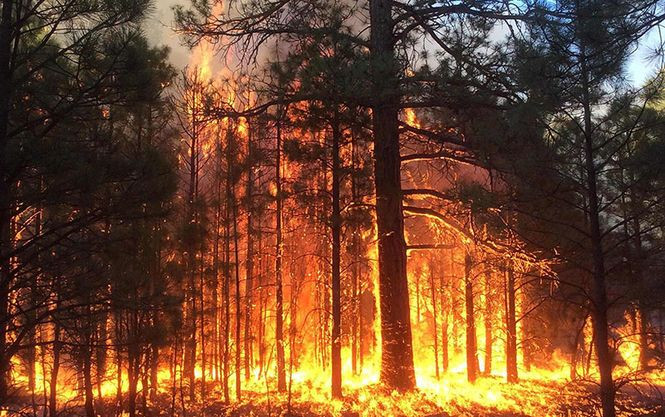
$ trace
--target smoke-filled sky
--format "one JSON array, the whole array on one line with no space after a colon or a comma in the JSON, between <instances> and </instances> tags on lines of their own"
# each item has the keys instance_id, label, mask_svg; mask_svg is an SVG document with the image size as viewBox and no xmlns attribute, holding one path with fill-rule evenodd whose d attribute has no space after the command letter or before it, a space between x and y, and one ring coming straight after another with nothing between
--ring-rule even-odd
<instances>
[{"instance_id":1,"label":"smoke-filled sky","mask_svg":"<svg viewBox=\"0 0 665 417\"><path fill-rule=\"evenodd\" d=\"M185 47L181 46L181 43L177 36L171 29L173 22L173 14L171 9L173 5L180 4L187 4L189 0L155 0L155 9L152 14L151 19L151 23L147 31L147 34L154 45L164 45L168 46L172 49L171 56L171 61L176 67L181 68L187 64L189 59L189 50Z\"/></svg>"},{"instance_id":2,"label":"smoke-filled sky","mask_svg":"<svg viewBox=\"0 0 665 417\"><path fill-rule=\"evenodd\" d=\"M173 19L172 6L178 4L188 5L189 0L155 0L155 9L151 18L152 23L147 31L150 38L154 45L168 45L171 49L171 61L177 68L183 68L189 61L189 52L188 48L182 46L178 36L172 31ZM629 77L632 84L637 85L641 85L648 79L654 75L658 64L647 59L650 54L648 46L657 41L658 35L655 30L651 37L633 56L628 66Z\"/></svg>"}]
</instances>

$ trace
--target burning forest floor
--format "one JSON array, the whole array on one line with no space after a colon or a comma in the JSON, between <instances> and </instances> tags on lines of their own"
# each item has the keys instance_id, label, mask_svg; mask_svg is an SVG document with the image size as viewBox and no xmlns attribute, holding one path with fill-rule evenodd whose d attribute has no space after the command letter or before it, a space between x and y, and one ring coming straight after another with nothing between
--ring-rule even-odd
<instances>
[{"instance_id":1,"label":"burning forest floor","mask_svg":"<svg viewBox=\"0 0 665 417\"><path fill-rule=\"evenodd\" d=\"M272 389L274 381L263 381L272 388L269 392L257 385L251 385L242 390L242 401L237 401L225 402L223 392L214 384L208 385L205 402L190 403L185 388L172 396L165 384L152 405L145 409L139 392L137 408L138 415L181 417L205 416L210 417L238 417L242 416L265 417L413 417L417 416L432 417L594 417L599 415L599 404L596 384L588 381L568 381L532 377L511 385L499 377L482 377L473 384L467 383L463 374L451 373L443 375L440 380L420 381L418 391L406 393L389 392L376 383L360 388L346 387L344 399L331 400L326 386L306 381L294 381L290 391L279 393ZM665 417L665 373L649 376L624 385L617 395L617 415L621 417ZM97 404L96 413L101 416L126 416L126 413L119 413L115 401L110 399L104 404ZM83 408L74 400L58 414L64 417L84 416ZM44 413L29 406L16 408L7 415L38 416Z\"/></svg>"},{"instance_id":2,"label":"burning forest floor","mask_svg":"<svg viewBox=\"0 0 665 417\"><path fill-rule=\"evenodd\" d=\"M462 377L453 376L453 381L441 383L437 386L422 388L415 392L402 394L395 392L389 393L377 385L357 390L346 392L344 399L330 401L326 394L317 391L295 390L290 394L249 394L241 403L229 406L220 401L205 408L205 416L235 416L352 417L424 416L429 417L545 417L598 416L599 408L595 384L581 381L564 383L531 380L510 385L500 378L482 378L472 385L462 381ZM665 417L665 386L642 383L622 390L617 396L617 416L636 417Z\"/></svg>"}]
</instances>

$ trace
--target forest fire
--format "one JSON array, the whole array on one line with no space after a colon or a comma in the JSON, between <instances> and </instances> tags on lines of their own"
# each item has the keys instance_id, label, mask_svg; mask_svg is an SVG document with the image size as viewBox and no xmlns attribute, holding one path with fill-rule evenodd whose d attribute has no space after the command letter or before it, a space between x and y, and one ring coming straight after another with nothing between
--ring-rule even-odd
<instances>
[{"instance_id":1,"label":"forest fire","mask_svg":"<svg viewBox=\"0 0 665 417\"><path fill-rule=\"evenodd\" d=\"M174 30L190 48L189 64L179 72L169 61L169 49L151 46L144 33L152 1L95 2L71 0L34 2L0 0L0 417L301 416L655 417L665 415L665 146L664 77L661 67L638 86L624 80L635 50L665 21L665 5L660 1L465 2L284 0L192 1L174 7Z\"/></svg>"}]
</instances>

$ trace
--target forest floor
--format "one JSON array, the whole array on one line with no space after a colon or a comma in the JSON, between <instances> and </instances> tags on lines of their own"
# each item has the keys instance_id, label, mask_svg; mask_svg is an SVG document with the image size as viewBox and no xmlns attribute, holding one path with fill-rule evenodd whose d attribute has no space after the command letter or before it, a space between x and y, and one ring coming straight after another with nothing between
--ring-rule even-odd
<instances>
[{"instance_id":1,"label":"forest floor","mask_svg":"<svg viewBox=\"0 0 665 417\"><path fill-rule=\"evenodd\" d=\"M599 413L597 385L588 382L524 381L517 384L508 384L501 378L482 378L473 385L463 383L459 380L448 381L412 392L403 394L386 392L377 385L345 392L345 398L331 401L327 392L314 386L301 386L290 394L286 393L243 391L242 402L224 403L222 393L210 386L205 404L192 405L178 393L176 401L166 394L160 394L155 404L149 408L149 416L154 417L398 417L598 417ZM643 381L624 386L617 395L617 416L622 417L665 417L665 383L648 383ZM32 417L45 415L43 409L33 410L26 400L23 406L16 406L8 411L0 412L0 416ZM96 404L96 413L103 417L119 416L114 401L110 400L107 404ZM76 417L84 415L82 407L71 402L59 411L58 417ZM141 416L145 414L139 397L137 407L137 415ZM183 413L183 400L186 408ZM126 417L126 412L119 415Z\"/></svg>"},{"instance_id":2,"label":"forest floor","mask_svg":"<svg viewBox=\"0 0 665 417\"><path fill-rule=\"evenodd\" d=\"M330 400L323 396L318 402L310 392L292 392L289 402L288 394L248 394L242 402L229 406L220 401L206 406L204 414L208 416L303 417L596 417L600 414L596 384L581 382L567 383L528 381L517 384L508 384L497 378L486 378L477 382L475 387L447 385L442 390L422 389L416 392L404 394L388 393L378 387L370 387L354 392L347 392L343 400ZM665 385L655 385L642 382L624 387L617 395L617 412L620 417L665 417Z\"/></svg>"}]
</instances>

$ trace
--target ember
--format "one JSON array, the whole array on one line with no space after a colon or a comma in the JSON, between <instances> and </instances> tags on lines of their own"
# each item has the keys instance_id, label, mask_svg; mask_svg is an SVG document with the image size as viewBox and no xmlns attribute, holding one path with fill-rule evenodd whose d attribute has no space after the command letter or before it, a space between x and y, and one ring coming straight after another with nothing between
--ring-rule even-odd
<instances>
[{"instance_id":1,"label":"ember","mask_svg":"<svg viewBox=\"0 0 665 417\"><path fill-rule=\"evenodd\" d=\"M173 31L190 47L188 65L179 70L169 60L169 48L152 46L145 34L151 26L152 1L126 0L120 2L0 0L0 416L315 416L552 416L656 416L665 414L665 152L664 71L633 68L646 44L662 56L665 44L655 36L665 18L663 0L569 0L553 2L345 0L185 1L174 7Z\"/></svg>"}]
</instances>

